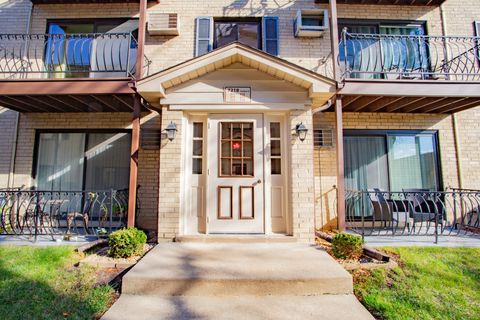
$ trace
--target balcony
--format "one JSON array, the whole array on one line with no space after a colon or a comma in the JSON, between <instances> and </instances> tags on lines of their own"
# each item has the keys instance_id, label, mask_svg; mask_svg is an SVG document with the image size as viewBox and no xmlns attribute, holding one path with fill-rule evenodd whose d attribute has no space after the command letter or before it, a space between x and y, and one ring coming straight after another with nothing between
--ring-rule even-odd
<instances>
[{"instance_id":1,"label":"balcony","mask_svg":"<svg viewBox=\"0 0 480 320\"><path fill-rule=\"evenodd\" d=\"M21 112L80 112L85 111L104 112L130 112L133 108L132 96L134 92L130 84L134 78L148 75L150 61L144 56L143 75L136 75L136 68L138 43L131 33L93 33L91 34L0 34L0 105Z\"/></svg>"},{"instance_id":2,"label":"balcony","mask_svg":"<svg viewBox=\"0 0 480 320\"><path fill-rule=\"evenodd\" d=\"M346 97L344 105L345 111L366 112L453 113L480 105L480 37L457 37L409 35L363 34L352 34L343 29L340 40L338 61L344 85L340 93Z\"/></svg>"},{"instance_id":3,"label":"balcony","mask_svg":"<svg viewBox=\"0 0 480 320\"><path fill-rule=\"evenodd\" d=\"M361 79L408 79L460 81L480 81L480 37L454 37L413 35L355 34L351 34L344 30L340 44L340 52L339 61L342 68L344 78Z\"/></svg>"},{"instance_id":4,"label":"balcony","mask_svg":"<svg viewBox=\"0 0 480 320\"><path fill-rule=\"evenodd\" d=\"M434 191L423 189L406 189L396 192L383 191L379 189L359 190L346 191L345 205L346 211L346 223L349 230L363 236L411 236L415 235L435 237L437 243L439 236L478 236L480 231L480 190L472 190L453 189L446 191Z\"/></svg>"},{"instance_id":5,"label":"balcony","mask_svg":"<svg viewBox=\"0 0 480 320\"><path fill-rule=\"evenodd\" d=\"M126 226L126 219L128 208L128 190L119 190L55 191L23 190L18 188L15 189L0 189L0 235L10 235L36 237L40 235L50 236L54 239L60 236L75 236L100 237Z\"/></svg>"},{"instance_id":6,"label":"balcony","mask_svg":"<svg viewBox=\"0 0 480 320\"><path fill-rule=\"evenodd\" d=\"M138 44L136 40L131 33L106 33L102 34L0 34L0 79L29 79L90 78L135 77L136 57ZM148 59L147 61L145 73L148 73Z\"/></svg>"}]
</instances>

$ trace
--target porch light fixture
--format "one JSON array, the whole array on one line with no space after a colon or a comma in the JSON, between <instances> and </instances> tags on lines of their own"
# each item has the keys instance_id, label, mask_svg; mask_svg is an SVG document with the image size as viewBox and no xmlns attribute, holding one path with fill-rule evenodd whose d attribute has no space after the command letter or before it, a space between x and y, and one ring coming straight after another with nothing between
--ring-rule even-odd
<instances>
[{"instance_id":1,"label":"porch light fixture","mask_svg":"<svg viewBox=\"0 0 480 320\"><path fill-rule=\"evenodd\" d=\"M304 122L300 122L300 123L296 125L295 129L296 133L299 138L300 141L303 142L305 140L308 130L304 124L302 123Z\"/></svg>"},{"instance_id":2,"label":"porch light fixture","mask_svg":"<svg viewBox=\"0 0 480 320\"><path fill-rule=\"evenodd\" d=\"M173 141L175 138L177 130L177 128L176 124L172 121L171 121L164 130L166 132L168 140L171 141Z\"/></svg>"}]
</instances>

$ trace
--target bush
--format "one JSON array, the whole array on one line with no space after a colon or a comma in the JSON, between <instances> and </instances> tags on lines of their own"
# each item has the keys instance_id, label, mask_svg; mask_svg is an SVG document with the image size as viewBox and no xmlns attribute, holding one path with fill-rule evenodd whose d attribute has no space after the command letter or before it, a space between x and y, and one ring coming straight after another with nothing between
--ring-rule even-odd
<instances>
[{"instance_id":1,"label":"bush","mask_svg":"<svg viewBox=\"0 0 480 320\"><path fill-rule=\"evenodd\" d=\"M333 237L332 244L333 254L336 258L343 259L357 259L362 255L363 251L363 241L361 237L349 234L343 233L338 233Z\"/></svg>"},{"instance_id":2,"label":"bush","mask_svg":"<svg viewBox=\"0 0 480 320\"><path fill-rule=\"evenodd\" d=\"M131 257L135 255L139 255L143 253L144 244L146 243L147 238L146 234L142 231L136 228L128 228L126 229L122 229L114 232L109 235L109 241L108 239L109 249L108 253L111 257L118 258L127 258Z\"/></svg>"}]
</instances>

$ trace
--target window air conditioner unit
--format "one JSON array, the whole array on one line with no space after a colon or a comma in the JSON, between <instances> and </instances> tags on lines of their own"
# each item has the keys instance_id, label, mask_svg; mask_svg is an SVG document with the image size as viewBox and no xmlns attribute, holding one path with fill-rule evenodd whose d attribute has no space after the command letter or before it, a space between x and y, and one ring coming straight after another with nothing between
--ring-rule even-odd
<instances>
[{"instance_id":1,"label":"window air conditioner unit","mask_svg":"<svg viewBox=\"0 0 480 320\"><path fill-rule=\"evenodd\" d=\"M309 10L298 10L294 22L294 33L295 37L321 37L326 30L328 30L329 23L328 14L328 10L316 9Z\"/></svg>"},{"instance_id":2,"label":"window air conditioner unit","mask_svg":"<svg viewBox=\"0 0 480 320\"><path fill-rule=\"evenodd\" d=\"M148 18L148 23L147 27L149 35L179 35L178 24L179 26L178 19L178 15L175 13L166 13L150 12Z\"/></svg>"}]
</instances>

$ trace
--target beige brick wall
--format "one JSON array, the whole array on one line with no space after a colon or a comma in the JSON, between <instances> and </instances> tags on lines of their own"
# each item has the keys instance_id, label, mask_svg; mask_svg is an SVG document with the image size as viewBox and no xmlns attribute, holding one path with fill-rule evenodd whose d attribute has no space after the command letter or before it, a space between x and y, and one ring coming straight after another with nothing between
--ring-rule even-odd
<instances>
[{"instance_id":1,"label":"beige brick wall","mask_svg":"<svg viewBox=\"0 0 480 320\"><path fill-rule=\"evenodd\" d=\"M17 149L17 153L15 161L15 166L14 185L24 185L27 187L34 185L31 177L34 155L35 133L35 129L131 129L131 114L126 113L31 113L29 114L21 114L19 124L19 129ZM156 230L157 221L158 186L159 164L159 150L148 150L140 149L139 154L139 160L138 183L141 187L138 195L141 203L141 210L137 221L139 226L143 228ZM147 114L145 112L142 116L142 128L149 127L158 127L160 122L160 116L156 113Z\"/></svg>"},{"instance_id":2,"label":"beige brick wall","mask_svg":"<svg viewBox=\"0 0 480 320\"><path fill-rule=\"evenodd\" d=\"M177 125L177 132L176 137L173 141L169 141L163 134L160 152L160 171L159 192L160 196L158 204L158 239L173 239L179 233L180 221L180 211L182 164L182 111L171 111L165 107L162 110L162 121L161 126L162 130L166 128L168 124L172 121Z\"/></svg>"},{"instance_id":3,"label":"beige brick wall","mask_svg":"<svg viewBox=\"0 0 480 320\"><path fill-rule=\"evenodd\" d=\"M455 150L455 142L451 116L447 115L382 113L344 113L344 129L368 129L413 130L438 130L438 136L440 148L441 172L444 187L458 187L457 162ZM315 149L315 158L316 200L315 202L317 227L331 228L335 228L337 224L336 217L336 192L333 186L336 185L336 147L331 148L325 148ZM314 128L335 128L335 119L333 111L332 112L319 113L314 116Z\"/></svg>"},{"instance_id":4,"label":"beige brick wall","mask_svg":"<svg viewBox=\"0 0 480 320\"><path fill-rule=\"evenodd\" d=\"M1 133L0 140L0 188L8 187L9 176L11 165L11 161L15 132L15 126L17 117L17 113L13 111L3 108L0 104L0 129ZM0 0L0 29L2 34L9 34L26 33L28 25L28 18L31 6L31 2L27 0ZM11 181L10 186L12 186L13 181Z\"/></svg>"},{"instance_id":5,"label":"beige brick wall","mask_svg":"<svg viewBox=\"0 0 480 320\"><path fill-rule=\"evenodd\" d=\"M313 147L313 134L310 129L305 139L303 142L298 139L292 139L290 146L290 160L289 183L290 193L289 210L291 214L293 236L297 237L300 241L308 242L312 242L314 238L315 214L315 207L314 207L315 193ZM311 109L304 110L290 111L289 124L289 128L295 128L296 124L303 122L307 128L313 128Z\"/></svg>"}]
</instances>

